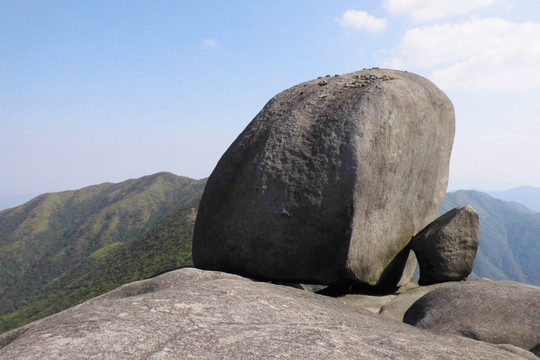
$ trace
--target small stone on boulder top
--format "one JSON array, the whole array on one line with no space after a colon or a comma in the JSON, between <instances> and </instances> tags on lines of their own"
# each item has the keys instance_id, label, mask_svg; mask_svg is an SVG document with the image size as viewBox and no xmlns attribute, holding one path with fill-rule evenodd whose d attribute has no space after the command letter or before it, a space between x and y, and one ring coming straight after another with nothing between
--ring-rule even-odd
<instances>
[{"instance_id":1,"label":"small stone on boulder top","mask_svg":"<svg viewBox=\"0 0 540 360\"><path fill-rule=\"evenodd\" d=\"M412 237L436 217L446 192L450 156L454 134L454 109L447 96L431 82L417 75L393 70L372 69L343 75L305 82L286 90L272 98L224 154L208 180L200 205L193 238L193 258L196 266L203 269L224 271L257 278L278 281L329 284L347 282L394 287L400 279L408 257L403 251Z\"/></svg>"}]
</instances>

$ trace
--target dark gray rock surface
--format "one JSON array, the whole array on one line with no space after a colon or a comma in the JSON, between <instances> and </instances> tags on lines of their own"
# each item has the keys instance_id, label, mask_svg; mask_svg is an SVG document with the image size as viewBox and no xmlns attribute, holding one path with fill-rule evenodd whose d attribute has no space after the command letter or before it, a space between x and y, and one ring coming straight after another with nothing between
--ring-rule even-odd
<instances>
[{"instance_id":1,"label":"dark gray rock surface","mask_svg":"<svg viewBox=\"0 0 540 360\"><path fill-rule=\"evenodd\" d=\"M473 269L475 259L479 244L479 217L476 211L470 206L466 206L453 209L442 215L424 229L411 240L410 247L415 253L420 267L420 274L419 285L426 285L451 281L459 281L464 280L469 276Z\"/></svg>"},{"instance_id":2,"label":"dark gray rock surface","mask_svg":"<svg viewBox=\"0 0 540 360\"><path fill-rule=\"evenodd\" d=\"M456 336L439 336L405 324L383 319L364 310L348 306L339 300L284 286L256 282L234 275L187 268L167 273L155 278L130 284L65 311L0 336L0 360L35 359L234 359L521 359L536 359L535 355L521 349L506 345L501 347Z\"/></svg>"},{"instance_id":3,"label":"dark gray rock surface","mask_svg":"<svg viewBox=\"0 0 540 360\"><path fill-rule=\"evenodd\" d=\"M496 344L511 344L527 350L533 349L540 341L540 287L505 281L498 282L488 281L466 281L468 282L455 283L440 287L431 291L422 297L411 306L404 315L404 322L423 329L428 329L437 333L459 335Z\"/></svg>"},{"instance_id":4,"label":"dark gray rock surface","mask_svg":"<svg viewBox=\"0 0 540 360\"><path fill-rule=\"evenodd\" d=\"M428 80L410 73L390 70L373 69L348 74L309 81L290 88L272 98L223 155L209 179L200 206L194 232L193 255L196 266L204 269L224 271L269 280L310 283L331 284L348 281L374 285L396 285L400 280L408 254L404 249L414 235L436 218L446 192L449 162L454 134L454 109L447 96Z\"/></svg>"}]
</instances>

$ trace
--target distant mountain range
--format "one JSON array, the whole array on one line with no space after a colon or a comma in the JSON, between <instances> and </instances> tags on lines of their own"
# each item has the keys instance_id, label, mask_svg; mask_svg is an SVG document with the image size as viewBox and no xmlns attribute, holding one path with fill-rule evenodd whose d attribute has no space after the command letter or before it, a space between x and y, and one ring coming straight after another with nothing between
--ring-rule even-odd
<instances>
[{"instance_id":1,"label":"distant mountain range","mask_svg":"<svg viewBox=\"0 0 540 360\"><path fill-rule=\"evenodd\" d=\"M489 195L496 198L508 201L513 201L518 202L536 212L540 212L540 188L528 186L521 186L513 189L502 191L493 191L485 192Z\"/></svg>"},{"instance_id":2,"label":"distant mountain range","mask_svg":"<svg viewBox=\"0 0 540 360\"><path fill-rule=\"evenodd\" d=\"M0 212L0 333L67 308L113 289L122 284L150 277L177 268L191 265L191 239L198 206L206 180L196 180L167 173L161 173L116 184L107 183L73 191L41 195L23 205ZM500 280L506 279L540 285L540 215L518 203L503 201L477 191L458 191L447 194L441 212L458 206L471 205L480 213L480 232L481 240L473 275Z\"/></svg>"}]
</instances>

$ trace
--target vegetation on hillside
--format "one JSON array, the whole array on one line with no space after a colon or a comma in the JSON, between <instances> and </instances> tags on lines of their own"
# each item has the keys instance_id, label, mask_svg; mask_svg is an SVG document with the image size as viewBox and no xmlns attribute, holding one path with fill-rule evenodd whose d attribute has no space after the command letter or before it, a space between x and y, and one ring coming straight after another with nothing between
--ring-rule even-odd
<instances>
[{"instance_id":1,"label":"vegetation on hillside","mask_svg":"<svg viewBox=\"0 0 540 360\"><path fill-rule=\"evenodd\" d=\"M34 313L42 313L35 308L36 303L56 294L60 281L68 277L75 279L88 273L95 265L126 248L130 244L143 237L163 219L181 207L200 198L205 182L177 176L169 173L161 173L116 184L107 183L73 191L42 195L24 205L0 212L0 317L0 324L4 329L9 327L14 313L31 312L30 318L35 319ZM71 301L56 301L60 309L63 303L73 304L79 300L80 295L70 293Z\"/></svg>"},{"instance_id":2,"label":"vegetation on hillside","mask_svg":"<svg viewBox=\"0 0 540 360\"><path fill-rule=\"evenodd\" d=\"M14 312L0 316L0 333L43 317L53 314L111 290L123 284L152 277L171 270L192 265L191 252L192 237L195 218L200 198L197 198L163 220L144 236L130 243L118 245L96 257L95 253L86 258L77 266L54 281L45 286L41 296L37 295L27 300L27 306Z\"/></svg>"}]
</instances>

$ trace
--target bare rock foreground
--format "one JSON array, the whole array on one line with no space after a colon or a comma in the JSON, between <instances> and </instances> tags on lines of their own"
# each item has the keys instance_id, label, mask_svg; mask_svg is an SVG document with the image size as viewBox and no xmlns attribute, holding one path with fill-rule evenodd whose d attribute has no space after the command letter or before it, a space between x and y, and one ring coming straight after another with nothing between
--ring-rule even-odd
<instances>
[{"instance_id":1,"label":"bare rock foreground","mask_svg":"<svg viewBox=\"0 0 540 360\"><path fill-rule=\"evenodd\" d=\"M186 268L164 274L158 277L125 285L109 293L57 314L0 336L0 360L31 359L284 359L518 359L537 359L532 353L509 345L495 345L451 335L438 335L395 321L384 319L368 311L347 305L339 299L331 298L284 286L252 281L236 275Z\"/></svg>"}]
</instances>

